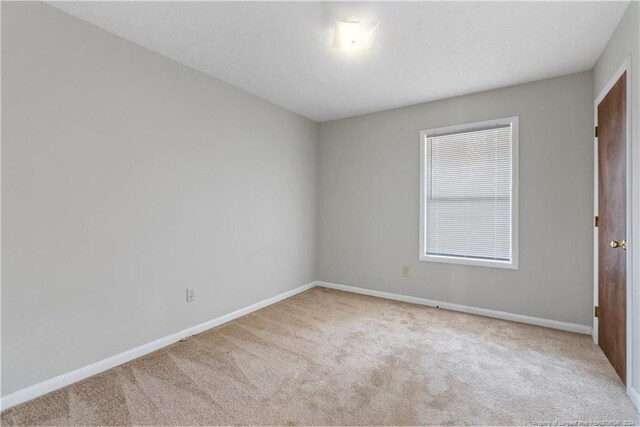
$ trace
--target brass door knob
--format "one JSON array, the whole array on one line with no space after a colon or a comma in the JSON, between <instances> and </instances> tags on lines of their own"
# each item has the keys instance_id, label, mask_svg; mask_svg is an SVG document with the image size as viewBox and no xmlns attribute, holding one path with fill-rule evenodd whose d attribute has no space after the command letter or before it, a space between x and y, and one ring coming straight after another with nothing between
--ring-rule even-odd
<instances>
[{"instance_id":1,"label":"brass door knob","mask_svg":"<svg viewBox=\"0 0 640 427\"><path fill-rule=\"evenodd\" d=\"M624 250L626 250L626 240L618 241L612 240L609 245L610 245L611 248L621 248Z\"/></svg>"}]
</instances>

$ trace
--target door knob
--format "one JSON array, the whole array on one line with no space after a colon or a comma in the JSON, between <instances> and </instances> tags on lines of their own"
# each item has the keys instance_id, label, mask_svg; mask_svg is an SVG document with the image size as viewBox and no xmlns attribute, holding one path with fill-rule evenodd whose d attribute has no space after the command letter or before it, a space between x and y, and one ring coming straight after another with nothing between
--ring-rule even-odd
<instances>
[{"instance_id":1,"label":"door knob","mask_svg":"<svg viewBox=\"0 0 640 427\"><path fill-rule=\"evenodd\" d=\"M610 245L611 248L621 248L624 250L626 250L626 240L618 241L612 240L609 245Z\"/></svg>"}]
</instances>

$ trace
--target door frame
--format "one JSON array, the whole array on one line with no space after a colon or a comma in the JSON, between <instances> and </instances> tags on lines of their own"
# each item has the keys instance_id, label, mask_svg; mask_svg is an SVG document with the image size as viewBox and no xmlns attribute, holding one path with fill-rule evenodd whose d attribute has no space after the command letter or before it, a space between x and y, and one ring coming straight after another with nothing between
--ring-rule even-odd
<instances>
[{"instance_id":1,"label":"door frame","mask_svg":"<svg viewBox=\"0 0 640 427\"><path fill-rule=\"evenodd\" d=\"M594 125L598 127L598 105L604 98L622 75L626 72L626 159L627 166L626 175L626 236L624 236L628 242L626 256L626 382L627 392L631 386L633 365L632 342L634 332L632 323L633 313L633 274L634 251L633 238L634 228L632 211L633 205L633 194L632 181L633 173L632 142L633 138L632 131L632 88L631 59L629 55L616 71L594 101ZM594 306L598 304L598 288L599 282L598 272L599 252L598 229L593 223L593 229L594 249L593 266ZM594 219L598 214L598 139L594 134L594 180L593 184L594 192ZM598 344L598 319L592 311L593 320L592 337L594 343Z\"/></svg>"}]
</instances>

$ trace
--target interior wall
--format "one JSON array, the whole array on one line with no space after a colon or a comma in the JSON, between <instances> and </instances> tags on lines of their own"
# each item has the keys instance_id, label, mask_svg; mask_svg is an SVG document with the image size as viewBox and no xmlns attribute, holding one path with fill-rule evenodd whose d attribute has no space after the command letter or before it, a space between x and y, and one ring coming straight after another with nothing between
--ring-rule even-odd
<instances>
[{"instance_id":1,"label":"interior wall","mask_svg":"<svg viewBox=\"0 0 640 427\"><path fill-rule=\"evenodd\" d=\"M315 165L316 123L115 36L40 2L2 2L2 396L287 291L313 280L316 201ZM186 304L185 288L194 288L197 301Z\"/></svg>"},{"instance_id":2,"label":"interior wall","mask_svg":"<svg viewBox=\"0 0 640 427\"><path fill-rule=\"evenodd\" d=\"M352 118L319 124L318 166L319 176L318 188L317 279L329 282L584 325L591 325L592 295L593 111L592 73L583 73ZM419 130L519 115L519 270L513 270L418 261L419 231ZM409 267L409 277L402 277L403 264Z\"/></svg>"},{"instance_id":3,"label":"interior wall","mask_svg":"<svg viewBox=\"0 0 640 427\"><path fill-rule=\"evenodd\" d=\"M635 351L632 363L632 380L630 385L635 391L636 405L640 405L640 250L632 242L640 242L640 177L640 32L640 4L636 1L632 1L620 21L615 31L593 69L594 91L594 99L600 94L614 74L628 57L631 57L631 73L630 80L632 97L631 104L631 113L632 117L631 128L632 141L631 155L633 167L632 178L628 184L633 195L632 199L631 212L635 227L627 232L632 232L631 247L633 260L632 275L632 301L633 305L632 334L632 345Z\"/></svg>"}]
</instances>

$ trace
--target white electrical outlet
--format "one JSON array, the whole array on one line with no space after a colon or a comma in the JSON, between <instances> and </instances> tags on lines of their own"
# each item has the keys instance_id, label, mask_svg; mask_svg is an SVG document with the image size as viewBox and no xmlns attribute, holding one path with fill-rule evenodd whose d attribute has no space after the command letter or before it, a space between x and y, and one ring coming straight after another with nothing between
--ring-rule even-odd
<instances>
[{"instance_id":1,"label":"white electrical outlet","mask_svg":"<svg viewBox=\"0 0 640 427\"><path fill-rule=\"evenodd\" d=\"M186 292L186 302L194 302L195 300L195 291L192 289L187 289Z\"/></svg>"},{"instance_id":2,"label":"white electrical outlet","mask_svg":"<svg viewBox=\"0 0 640 427\"><path fill-rule=\"evenodd\" d=\"M405 277L409 277L409 266L404 265L402 269L402 276Z\"/></svg>"}]
</instances>

